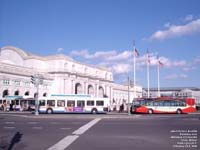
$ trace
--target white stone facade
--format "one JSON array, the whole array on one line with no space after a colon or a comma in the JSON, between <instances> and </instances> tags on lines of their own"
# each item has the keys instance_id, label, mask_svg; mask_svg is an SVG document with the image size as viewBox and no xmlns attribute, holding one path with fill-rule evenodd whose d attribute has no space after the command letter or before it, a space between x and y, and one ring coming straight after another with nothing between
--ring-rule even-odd
<instances>
[{"instance_id":1,"label":"white stone facade","mask_svg":"<svg viewBox=\"0 0 200 150\"><path fill-rule=\"evenodd\" d=\"M36 89L31 82L31 75L38 74L43 76L44 81L40 88L39 96L49 96L52 94L90 94L96 97L110 97L110 104L115 103L120 103L122 99L126 99L126 103L127 101L127 86L120 85L113 82L113 73L106 68L98 67L78 62L67 56L62 54L49 56L40 56L31 54L20 49L12 46L2 47L0 53L0 99L7 95L14 96L14 95L34 97L36 93ZM142 88L138 87L138 98L142 92Z\"/></svg>"}]
</instances>

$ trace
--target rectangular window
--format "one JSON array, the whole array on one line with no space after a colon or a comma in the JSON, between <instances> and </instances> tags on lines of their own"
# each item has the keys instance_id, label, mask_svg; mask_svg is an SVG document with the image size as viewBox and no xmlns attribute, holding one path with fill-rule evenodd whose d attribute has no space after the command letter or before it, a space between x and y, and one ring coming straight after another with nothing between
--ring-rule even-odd
<instances>
[{"instance_id":1,"label":"rectangular window","mask_svg":"<svg viewBox=\"0 0 200 150\"><path fill-rule=\"evenodd\" d=\"M84 107L85 105L85 101L80 100L82 101L77 101L77 107Z\"/></svg>"},{"instance_id":2,"label":"rectangular window","mask_svg":"<svg viewBox=\"0 0 200 150\"><path fill-rule=\"evenodd\" d=\"M8 79L4 79L3 81L3 85L10 85L10 80Z\"/></svg>"},{"instance_id":3,"label":"rectangular window","mask_svg":"<svg viewBox=\"0 0 200 150\"><path fill-rule=\"evenodd\" d=\"M30 87L30 82L25 82L25 87Z\"/></svg>"},{"instance_id":4,"label":"rectangular window","mask_svg":"<svg viewBox=\"0 0 200 150\"><path fill-rule=\"evenodd\" d=\"M96 101L96 106L104 106L104 101Z\"/></svg>"},{"instance_id":5,"label":"rectangular window","mask_svg":"<svg viewBox=\"0 0 200 150\"><path fill-rule=\"evenodd\" d=\"M94 106L94 101L92 100L88 101L87 102L87 106Z\"/></svg>"},{"instance_id":6,"label":"rectangular window","mask_svg":"<svg viewBox=\"0 0 200 150\"><path fill-rule=\"evenodd\" d=\"M39 102L39 106L45 106L45 100L40 100Z\"/></svg>"},{"instance_id":7,"label":"rectangular window","mask_svg":"<svg viewBox=\"0 0 200 150\"><path fill-rule=\"evenodd\" d=\"M47 100L47 105L49 106L53 106L54 108L55 104L55 100Z\"/></svg>"},{"instance_id":8,"label":"rectangular window","mask_svg":"<svg viewBox=\"0 0 200 150\"><path fill-rule=\"evenodd\" d=\"M68 100L67 103L67 107L74 107L75 105L75 101L73 100Z\"/></svg>"},{"instance_id":9,"label":"rectangular window","mask_svg":"<svg viewBox=\"0 0 200 150\"><path fill-rule=\"evenodd\" d=\"M65 105L65 100L57 100L57 106L60 107L64 107Z\"/></svg>"},{"instance_id":10,"label":"rectangular window","mask_svg":"<svg viewBox=\"0 0 200 150\"><path fill-rule=\"evenodd\" d=\"M20 86L20 81L16 80L14 81L16 86Z\"/></svg>"}]
</instances>

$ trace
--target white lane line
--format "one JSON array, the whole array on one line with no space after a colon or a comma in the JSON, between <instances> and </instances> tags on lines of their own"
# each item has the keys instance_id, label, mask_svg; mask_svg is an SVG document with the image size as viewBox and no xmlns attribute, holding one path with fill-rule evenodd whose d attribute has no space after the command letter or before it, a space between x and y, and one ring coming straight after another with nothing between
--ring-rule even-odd
<instances>
[{"instance_id":1,"label":"white lane line","mask_svg":"<svg viewBox=\"0 0 200 150\"><path fill-rule=\"evenodd\" d=\"M82 122L71 122L71 124L82 124Z\"/></svg>"},{"instance_id":2,"label":"white lane line","mask_svg":"<svg viewBox=\"0 0 200 150\"><path fill-rule=\"evenodd\" d=\"M80 136L74 135L72 136L67 136L60 141L51 147L47 149L49 150L64 150L66 148L78 138Z\"/></svg>"},{"instance_id":3,"label":"white lane line","mask_svg":"<svg viewBox=\"0 0 200 150\"><path fill-rule=\"evenodd\" d=\"M15 124L15 122L5 122L5 124Z\"/></svg>"},{"instance_id":4,"label":"white lane line","mask_svg":"<svg viewBox=\"0 0 200 150\"><path fill-rule=\"evenodd\" d=\"M50 122L50 124L60 124L57 122Z\"/></svg>"},{"instance_id":5,"label":"white lane line","mask_svg":"<svg viewBox=\"0 0 200 150\"><path fill-rule=\"evenodd\" d=\"M84 125L77 130L72 133L73 134L77 134L75 135L71 135L67 136L54 145L47 149L50 150L63 150L65 149L76 140L79 136L80 135L84 133L85 132L99 121L102 119L98 118L96 119L95 119Z\"/></svg>"},{"instance_id":6,"label":"white lane line","mask_svg":"<svg viewBox=\"0 0 200 150\"><path fill-rule=\"evenodd\" d=\"M38 124L38 122L27 122L27 124Z\"/></svg>"},{"instance_id":7,"label":"white lane line","mask_svg":"<svg viewBox=\"0 0 200 150\"><path fill-rule=\"evenodd\" d=\"M72 128L59 128L62 130L70 130Z\"/></svg>"},{"instance_id":8,"label":"white lane line","mask_svg":"<svg viewBox=\"0 0 200 150\"><path fill-rule=\"evenodd\" d=\"M81 127L77 130L72 133L72 134L79 135L83 134L85 132L95 124L99 121L101 120L101 118L97 118L93 120Z\"/></svg>"},{"instance_id":9,"label":"white lane line","mask_svg":"<svg viewBox=\"0 0 200 150\"><path fill-rule=\"evenodd\" d=\"M10 127L12 126L8 127L7 126L3 128L6 129L15 129L17 127Z\"/></svg>"},{"instance_id":10,"label":"white lane line","mask_svg":"<svg viewBox=\"0 0 200 150\"><path fill-rule=\"evenodd\" d=\"M32 129L42 129L42 127L32 127Z\"/></svg>"}]
</instances>

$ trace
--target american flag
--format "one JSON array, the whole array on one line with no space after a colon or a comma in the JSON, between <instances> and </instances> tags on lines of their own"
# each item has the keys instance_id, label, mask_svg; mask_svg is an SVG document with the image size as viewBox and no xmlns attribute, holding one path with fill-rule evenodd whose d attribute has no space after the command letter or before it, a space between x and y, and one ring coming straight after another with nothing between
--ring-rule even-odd
<instances>
[{"instance_id":1,"label":"american flag","mask_svg":"<svg viewBox=\"0 0 200 150\"><path fill-rule=\"evenodd\" d=\"M161 68L162 67L165 65L159 60L159 56L157 55L158 64Z\"/></svg>"},{"instance_id":2,"label":"american flag","mask_svg":"<svg viewBox=\"0 0 200 150\"><path fill-rule=\"evenodd\" d=\"M163 67L165 65L159 60L158 62L159 66Z\"/></svg>"},{"instance_id":3,"label":"american flag","mask_svg":"<svg viewBox=\"0 0 200 150\"><path fill-rule=\"evenodd\" d=\"M149 65L151 63L150 59L150 55L148 49L147 52L146 59L148 60L146 60Z\"/></svg>"},{"instance_id":4,"label":"american flag","mask_svg":"<svg viewBox=\"0 0 200 150\"><path fill-rule=\"evenodd\" d=\"M134 51L134 54L136 57L139 56L139 52L136 48Z\"/></svg>"}]
</instances>

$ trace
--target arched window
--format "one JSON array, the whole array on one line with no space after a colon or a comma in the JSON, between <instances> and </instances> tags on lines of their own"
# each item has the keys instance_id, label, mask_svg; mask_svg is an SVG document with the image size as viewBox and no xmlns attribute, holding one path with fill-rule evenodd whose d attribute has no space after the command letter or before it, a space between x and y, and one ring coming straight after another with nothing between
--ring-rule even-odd
<instances>
[{"instance_id":1,"label":"arched window","mask_svg":"<svg viewBox=\"0 0 200 150\"><path fill-rule=\"evenodd\" d=\"M26 91L24 95L27 96L29 96L29 91Z\"/></svg>"},{"instance_id":2,"label":"arched window","mask_svg":"<svg viewBox=\"0 0 200 150\"><path fill-rule=\"evenodd\" d=\"M82 86L80 83L76 83L75 88L75 94L82 94L83 93Z\"/></svg>"},{"instance_id":3,"label":"arched window","mask_svg":"<svg viewBox=\"0 0 200 150\"><path fill-rule=\"evenodd\" d=\"M94 89L92 85L89 85L88 88L88 94L90 95L94 95Z\"/></svg>"},{"instance_id":4,"label":"arched window","mask_svg":"<svg viewBox=\"0 0 200 150\"><path fill-rule=\"evenodd\" d=\"M34 98L37 98L38 93L34 93Z\"/></svg>"},{"instance_id":5,"label":"arched window","mask_svg":"<svg viewBox=\"0 0 200 150\"><path fill-rule=\"evenodd\" d=\"M103 98L104 96L104 91L103 87L100 86L99 89L99 97Z\"/></svg>"},{"instance_id":6,"label":"arched window","mask_svg":"<svg viewBox=\"0 0 200 150\"><path fill-rule=\"evenodd\" d=\"M14 92L15 97L16 96L19 96L19 91L18 90Z\"/></svg>"},{"instance_id":7,"label":"arched window","mask_svg":"<svg viewBox=\"0 0 200 150\"><path fill-rule=\"evenodd\" d=\"M8 90L4 90L2 96L3 97L8 96L9 95L9 91Z\"/></svg>"},{"instance_id":8,"label":"arched window","mask_svg":"<svg viewBox=\"0 0 200 150\"><path fill-rule=\"evenodd\" d=\"M43 97L47 97L47 93L43 93Z\"/></svg>"}]
</instances>

